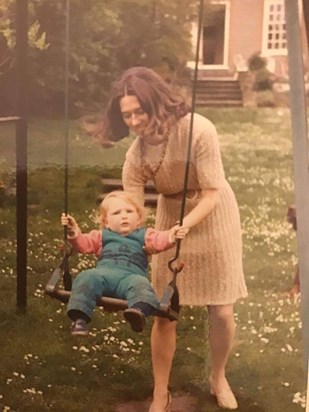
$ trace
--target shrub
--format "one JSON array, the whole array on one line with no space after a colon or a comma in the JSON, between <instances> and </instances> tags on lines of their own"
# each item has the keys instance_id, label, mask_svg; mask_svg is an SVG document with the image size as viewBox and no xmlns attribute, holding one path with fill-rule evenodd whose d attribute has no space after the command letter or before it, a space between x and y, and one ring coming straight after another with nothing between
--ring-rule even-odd
<instances>
[{"instance_id":1,"label":"shrub","mask_svg":"<svg viewBox=\"0 0 309 412\"><path fill-rule=\"evenodd\" d=\"M248 66L250 71L254 73L255 77L255 81L253 87L254 91L260 91L271 90L273 84L275 80L275 76L266 68L267 63L266 58L262 57L259 53L254 53L248 60Z\"/></svg>"},{"instance_id":2,"label":"shrub","mask_svg":"<svg viewBox=\"0 0 309 412\"><path fill-rule=\"evenodd\" d=\"M260 53L254 53L248 60L248 66L251 71L257 71L266 68L267 63L265 58L260 55Z\"/></svg>"}]
</instances>

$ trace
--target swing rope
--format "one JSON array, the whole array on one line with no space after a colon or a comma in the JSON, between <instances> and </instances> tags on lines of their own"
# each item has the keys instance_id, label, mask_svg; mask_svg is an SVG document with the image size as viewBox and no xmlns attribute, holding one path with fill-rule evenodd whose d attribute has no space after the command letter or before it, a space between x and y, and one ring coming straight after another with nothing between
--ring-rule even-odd
<instances>
[{"instance_id":1,"label":"swing rope","mask_svg":"<svg viewBox=\"0 0 309 412\"><path fill-rule=\"evenodd\" d=\"M65 37L65 72L64 79L65 85L64 110L65 120L64 143L64 212L67 216L68 213L68 202L69 180L68 170L69 158L69 67L70 45L70 0L66 0ZM67 226L63 226L64 234L64 240L63 259L60 266L63 271L63 281L65 290L71 290L72 286L72 278L70 274L69 267L69 258L72 252L72 249L68 242L68 233Z\"/></svg>"},{"instance_id":2,"label":"swing rope","mask_svg":"<svg viewBox=\"0 0 309 412\"><path fill-rule=\"evenodd\" d=\"M65 40L65 75L64 79L65 83L64 113L65 117L65 139L64 162L64 213L67 214L68 212L68 174L69 152L69 66L70 44L70 0L66 0L66 17ZM67 228L68 227L64 226L64 240L67 241Z\"/></svg>"},{"instance_id":3,"label":"swing rope","mask_svg":"<svg viewBox=\"0 0 309 412\"><path fill-rule=\"evenodd\" d=\"M192 95L191 112L188 141L186 162L185 169L184 184L182 193L181 208L179 221L179 225L182 226L185 212L186 198L188 187L192 142L193 134L194 116L196 104L196 94L198 75L199 53L203 18L204 0L200 0L199 9L198 31L195 55L195 62L192 86ZM160 310L164 311L168 311L170 306L179 306L179 295L176 283L178 273L183 269L185 263L180 263L177 265L173 265L178 259L180 254L181 240L177 238L176 243L176 248L174 257L168 261L168 267L173 274L172 279L163 294L160 305Z\"/></svg>"}]
</instances>

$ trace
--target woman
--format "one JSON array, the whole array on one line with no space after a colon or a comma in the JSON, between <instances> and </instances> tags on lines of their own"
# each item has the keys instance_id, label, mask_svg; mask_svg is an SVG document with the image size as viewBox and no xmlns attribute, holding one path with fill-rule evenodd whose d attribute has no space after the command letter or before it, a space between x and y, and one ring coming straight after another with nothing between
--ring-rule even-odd
<instances>
[{"instance_id":1,"label":"woman","mask_svg":"<svg viewBox=\"0 0 309 412\"><path fill-rule=\"evenodd\" d=\"M183 225L190 229L190 235L181 243L181 259L185 261L185 267L177 279L181 305L207 306L210 318L210 338L211 368L209 380L211 393L217 398L218 405L225 408L237 409L237 402L225 375L225 368L234 339L235 327L233 312L233 305L236 300L247 295L242 266L242 248L240 223L238 207L232 190L225 178L216 131L212 123L202 116L194 114L194 122L187 199ZM110 146L110 141L117 141L128 135L131 130L137 136L127 153L123 171L123 184L126 191L134 192L142 201L146 181L153 180L159 193L156 220L156 228L162 230L169 228L179 219L189 133L190 117L189 109L182 97L175 93L163 79L150 69L143 67L135 67L126 71L114 85L106 112L98 132L102 139L102 145ZM154 391L150 412L161 412L171 410L171 397L168 391L169 377L176 344L176 322L156 317L152 331L152 356L154 379ZM173 252L167 251L153 257L152 265L152 281L159 297L170 280L167 271L167 262L173 256Z\"/></svg>"}]
</instances>

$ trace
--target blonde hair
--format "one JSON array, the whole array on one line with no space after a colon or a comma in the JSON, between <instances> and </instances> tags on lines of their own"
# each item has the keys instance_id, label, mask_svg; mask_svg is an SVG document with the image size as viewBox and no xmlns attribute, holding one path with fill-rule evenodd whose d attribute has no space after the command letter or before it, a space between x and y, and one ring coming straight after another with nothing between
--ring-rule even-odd
<instances>
[{"instance_id":1,"label":"blonde hair","mask_svg":"<svg viewBox=\"0 0 309 412\"><path fill-rule=\"evenodd\" d=\"M103 229L105 226L105 222L107 214L109 200L112 198L120 199L130 204L135 208L138 215L140 219L140 225L144 224L146 216L146 209L137 202L135 197L134 197L133 193L122 191L113 191L106 195L100 204L98 212L97 221Z\"/></svg>"}]
</instances>

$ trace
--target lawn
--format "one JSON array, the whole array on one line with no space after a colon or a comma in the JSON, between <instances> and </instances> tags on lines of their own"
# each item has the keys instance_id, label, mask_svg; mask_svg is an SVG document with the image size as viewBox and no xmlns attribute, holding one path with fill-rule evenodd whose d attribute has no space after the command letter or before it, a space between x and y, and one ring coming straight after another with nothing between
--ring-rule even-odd
<instances>
[{"instance_id":1,"label":"lawn","mask_svg":"<svg viewBox=\"0 0 309 412\"><path fill-rule=\"evenodd\" d=\"M64 206L64 141L64 122L60 120L34 119L29 123L28 252L27 312L22 314L16 310L16 266L14 173L15 165L13 125L1 126L0 180L4 182L6 194L0 213L0 294L2 302L0 313L0 341L1 353L0 406L2 411L29 411L116 412L119 404L130 400L141 401L151 398L152 385L149 337L152 323L150 319L143 334L134 334L123 320L121 313L109 314L98 308L93 319L91 336L87 339L73 338L69 332L69 324L64 305L44 295L44 286L52 271L60 261L59 248L63 235L58 219ZM249 296L235 305L235 317L237 324L237 338L228 366L227 373L239 401L239 412L294 412L304 409L305 384L302 355L300 307L299 299L290 299L285 293L291 285L297 260L295 234L285 219L286 209L294 201L293 190L292 150L289 113L287 109L219 109L202 111L217 125L226 175L234 190L239 203L243 230L244 251L243 256ZM69 210L86 230L93 227L92 219L98 195L102 190L101 175L120 177L122 163L131 139L125 139L112 149L101 149L74 123L70 124L69 187ZM173 394L190 395L196 400L196 412L211 412L219 410L208 391L208 317L205 309L184 308L179 321L177 351L173 367L170 386ZM92 258L74 255L71 260L72 275L94 263ZM131 411L144 412L137 407Z\"/></svg>"}]
</instances>

